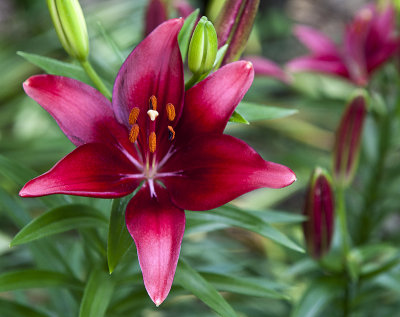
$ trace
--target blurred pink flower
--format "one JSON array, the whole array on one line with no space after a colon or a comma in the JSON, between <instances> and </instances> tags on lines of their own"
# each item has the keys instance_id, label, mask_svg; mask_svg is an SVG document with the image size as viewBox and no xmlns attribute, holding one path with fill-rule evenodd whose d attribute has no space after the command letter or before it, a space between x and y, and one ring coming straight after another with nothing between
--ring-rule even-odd
<instances>
[{"instance_id":1,"label":"blurred pink flower","mask_svg":"<svg viewBox=\"0 0 400 317\"><path fill-rule=\"evenodd\" d=\"M352 21L346 28L344 35L342 46L338 48L332 40L318 30L305 26L299 26L295 27L294 32L295 36L310 50L311 55L296 58L288 62L287 67L291 72L304 71L313 71L336 75L343 77L355 83L356 85L363 86L367 84L373 71L375 70L393 56L400 44L400 40L395 33L395 8L391 5L387 5L383 10L379 10L375 4L369 4L361 9L355 16Z\"/></svg>"}]
</instances>

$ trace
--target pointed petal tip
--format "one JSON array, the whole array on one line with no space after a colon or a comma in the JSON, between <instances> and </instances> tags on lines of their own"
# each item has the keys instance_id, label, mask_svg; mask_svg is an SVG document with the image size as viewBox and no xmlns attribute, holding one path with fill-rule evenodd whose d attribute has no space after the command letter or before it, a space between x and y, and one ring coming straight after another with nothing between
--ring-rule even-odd
<instances>
[{"instance_id":1,"label":"pointed petal tip","mask_svg":"<svg viewBox=\"0 0 400 317\"><path fill-rule=\"evenodd\" d=\"M156 307L158 307L162 304L163 300L162 300L158 298L158 299L153 300L154 304L155 302Z\"/></svg>"}]
</instances>

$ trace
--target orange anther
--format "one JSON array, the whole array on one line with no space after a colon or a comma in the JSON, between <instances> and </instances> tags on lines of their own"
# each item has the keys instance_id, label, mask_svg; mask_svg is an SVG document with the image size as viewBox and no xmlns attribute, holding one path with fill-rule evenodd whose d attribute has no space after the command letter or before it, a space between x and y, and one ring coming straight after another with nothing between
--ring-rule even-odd
<instances>
[{"instance_id":1,"label":"orange anther","mask_svg":"<svg viewBox=\"0 0 400 317\"><path fill-rule=\"evenodd\" d=\"M156 136L155 132L151 132L149 136L149 149L151 153L154 153L156 149Z\"/></svg>"},{"instance_id":2,"label":"orange anther","mask_svg":"<svg viewBox=\"0 0 400 317\"><path fill-rule=\"evenodd\" d=\"M168 126L169 137L167 138L171 141L174 140L175 136L175 132L173 128L171 127L173 126Z\"/></svg>"},{"instance_id":3,"label":"orange anther","mask_svg":"<svg viewBox=\"0 0 400 317\"><path fill-rule=\"evenodd\" d=\"M134 124L136 123L140 110L138 107L133 107L129 115L129 124L133 125Z\"/></svg>"},{"instance_id":4,"label":"orange anther","mask_svg":"<svg viewBox=\"0 0 400 317\"><path fill-rule=\"evenodd\" d=\"M173 104L169 103L166 106L167 115L169 120L169 121L173 121L174 120L176 115L175 110L175 108Z\"/></svg>"},{"instance_id":5,"label":"orange anther","mask_svg":"<svg viewBox=\"0 0 400 317\"><path fill-rule=\"evenodd\" d=\"M137 139L139 134L139 125L135 123L132 127L130 131L129 137L129 141L132 143L136 142Z\"/></svg>"},{"instance_id":6,"label":"orange anther","mask_svg":"<svg viewBox=\"0 0 400 317\"><path fill-rule=\"evenodd\" d=\"M149 100L149 108L152 110L157 110L157 98L153 95L152 95Z\"/></svg>"}]
</instances>

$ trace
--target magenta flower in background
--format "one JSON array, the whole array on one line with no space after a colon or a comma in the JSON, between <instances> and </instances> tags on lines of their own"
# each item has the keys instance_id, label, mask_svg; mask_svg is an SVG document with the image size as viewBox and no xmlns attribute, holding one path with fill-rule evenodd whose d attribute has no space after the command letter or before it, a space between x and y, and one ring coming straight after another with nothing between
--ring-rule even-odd
<instances>
[{"instance_id":1,"label":"magenta flower in background","mask_svg":"<svg viewBox=\"0 0 400 317\"><path fill-rule=\"evenodd\" d=\"M292 80L290 76L282 70L280 66L274 62L270 60L260 56L246 56L242 59L249 61L253 64L254 70L256 76L265 77L270 77L278 80L288 85Z\"/></svg>"},{"instance_id":2,"label":"magenta flower in background","mask_svg":"<svg viewBox=\"0 0 400 317\"><path fill-rule=\"evenodd\" d=\"M299 40L310 50L311 54L291 60L287 65L288 69L293 72L302 71L315 71L339 76L347 79L360 86L366 85L374 71L394 55L399 46L400 40L395 33L395 10L392 5L388 5L382 10L378 9L375 4L369 4L360 10L355 16L352 22L347 26L344 34L342 46L338 47L332 40L317 30L306 26L298 26L294 29L294 33Z\"/></svg>"},{"instance_id":3,"label":"magenta flower in background","mask_svg":"<svg viewBox=\"0 0 400 317\"><path fill-rule=\"evenodd\" d=\"M145 16L145 36L146 36L152 32L156 27L167 20L167 9L166 5L163 0L150 0L148 4Z\"/></svg>"},{"instance_id":4,"label":"magenta flower in background","mask_svg":"<svg viewBox=\"0 0 400 317\"><path fill-rule=\"evenodd\" d=\"M320 168L316 168L311 177L309 186L307 190L304 209L303 213L309 218L303 224L303 231L307 246L307 249L311 256L318 259L329 251L334 231L334 198L331 181L329 176L325 171Z\"/></svg>"},{"instance_id":5,"label":"magenta flower in background","mask_svg":"<svg viewBox=\"0 0 400 317\"><path fill-rule=\"evenodd\" d=\"M243 141L223 133L229 118L251 85L254 73L251 63L243 61L228 64L185 92L182 60L177 40L177 36L183 24L183 19L173 19L160 25L134 49L120 69L114 85L112 103L92 87L70 78L48 75L33 76L24 83L25 92L52 115L68 138L78 147L58 162L50 171L28 182L19 193L24 197L33 197L54 194L65 194L105 198L115 198L129 195L144 181L143 186L128 204L126 212L126 225L135 242L146 289L156 305L161 304L169 293L174 276L185 226L185 210L206 210L216 208L249 191L263 187L280 188L290 185L295 179L294 173L287 167L266 161Z\"/></svg>"}]
</instances>

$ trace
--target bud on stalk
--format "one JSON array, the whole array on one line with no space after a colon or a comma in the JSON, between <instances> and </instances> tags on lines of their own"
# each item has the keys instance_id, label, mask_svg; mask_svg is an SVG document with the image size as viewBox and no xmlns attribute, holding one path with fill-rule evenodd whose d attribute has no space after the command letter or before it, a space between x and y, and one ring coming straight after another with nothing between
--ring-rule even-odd
<instances>
[{"instance_id":1,"label":"bud on stalk","mask_svg":"<svg viewBox=\"0 0 400 317\"><path fill-rule=\"evenodd\" d=\"M259 5L259 0L233 0L231 1L226 1L219 15L218 16L215 24L219 40L218 44L219 48L226 44L230 44L223 60L222 65L235 61L239 59L245 47L250 34Z\"/></svg>"},{"instance_id":2,"label":"bud on stalk","mask_svg":"<svg viewBox=\"0 0 400 317\"><path fill-rule=\"evenodd\" d=\"M203 16L199 21L195 29L189 45L188 64L189 68L193 74L201 76L201 75L206 74L213 68L218 49L218 44L217 35L213 25L207 18Z\"/></svg>"},{"instance_id":3,"label":"bud on stalk","mask_svg":"<svg viewBox=\"0 0 400 317\"><path fill-rule=\"evenodd\" d=\"M51 17L61 44L69 55L81 61L85 61L87 59L89 51L89 45L86 25L83 13L78 0L47 0L47 3Z\"/></svg>"},{"instance_id":4,"label":"bud on stalk","mask_svg":"<svg viewBox=\"0 0 400 317\"><path fill-rule=\"evenodd\" d=\"M334 157L334 175L335 181L339 186L344 187L348 186L352 181L358 163L358 159L360 150L361 136L364 123L367 113L367 104L365 95L359 94L351 100L344 113L336 133L334 152L333 159Z\"/></svg>"},{"instance_id":5,"label":"bud on stalk","mask_svg":"<svg viewBox=\"0 0 400 317\"><path fill-rule=\"evenodd\" d=\"M305 201L304 214L309 218L303 224L303 230L308 251L313 258L318 259L329 251L333 235L334 221L334 199L330 177L325 171L320 168L316 168L311 177Z\"/></svg>"},{"instance_id":6,"label":"bud on stalk","mask_svg":"<svg viewBox=\"0 0 400 317\"><path fill-rule=\"evenodd\" d=\"M156 27L162 23L167 20L167 10L166 5L163 0L150 0L147 9L145 17L145 36L146 36L152 32Z\"/></svg>"}]
</instances>

